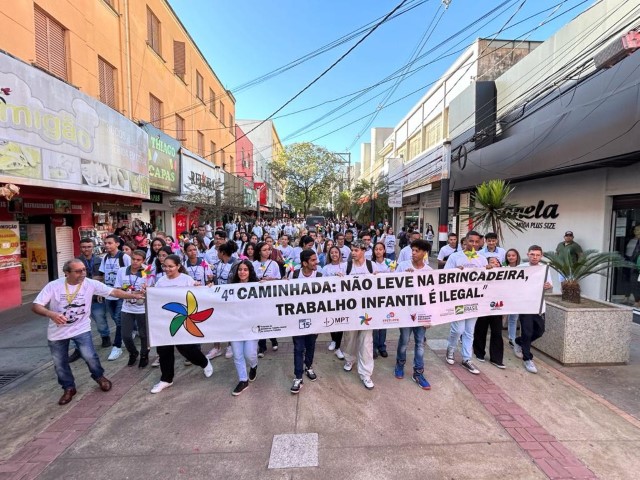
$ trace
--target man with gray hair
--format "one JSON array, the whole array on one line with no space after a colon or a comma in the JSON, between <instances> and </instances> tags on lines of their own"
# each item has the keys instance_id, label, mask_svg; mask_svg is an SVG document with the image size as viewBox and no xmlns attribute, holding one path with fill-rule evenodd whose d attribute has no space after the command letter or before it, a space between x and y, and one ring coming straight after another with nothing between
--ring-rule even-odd
<instances>
[{"instance_id":1,"label":"man with gray hair","mask_svg":"<svg viewBox=\"0 0 640 480\"><path fill-rule=\"evenodd\" d=\"M121 299L144 299L144 292L128 292L114 288L95 280L86 278L87 272L85 264L79 259L67 260L63 266L65 277L49 282L38 295L33 303L32 309L35 313L49 318L47 337L58 381L64 391L57 404L62 405L69 403L77 392L73 375L69 363L68 351L70 342L73 341L90 370L91 376L105 393L111 389L112 384L104 375L104 371L94 347L91 335L90 313L93 296L111 296Z\"/></svg>"}]
</instances>

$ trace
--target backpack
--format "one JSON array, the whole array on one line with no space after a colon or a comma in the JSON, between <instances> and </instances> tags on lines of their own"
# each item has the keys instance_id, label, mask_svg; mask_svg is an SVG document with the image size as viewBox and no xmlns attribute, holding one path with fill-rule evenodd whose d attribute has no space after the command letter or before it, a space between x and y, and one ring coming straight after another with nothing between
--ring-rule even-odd
<instances>
[{"instance_id":1,"label":"backpack","mask_svg":"<svg viewBox=\"0 0 640 480\"><path fill-rule=\"evenodd\" d=\"M294 271L292 277L294 279L299 278L299 277L301 270L302 269L298 269ZM315 273L315 277L322 277L322 273L321 273L317 271Z\"/></svg>"},{"instance_id":2,"label":"backpack","mask_svg":"<svg viewBox=\"0 0 640 480\"><path fill-rule=\"evenodd\" d=\"M350 275L353 265L353 261L349 260L347 263L346 271L346 275ZM373 273L373 266L371 261L367 259L366 261L365 259L366 266L369 273Z\"/></svg>"}]
</instances>

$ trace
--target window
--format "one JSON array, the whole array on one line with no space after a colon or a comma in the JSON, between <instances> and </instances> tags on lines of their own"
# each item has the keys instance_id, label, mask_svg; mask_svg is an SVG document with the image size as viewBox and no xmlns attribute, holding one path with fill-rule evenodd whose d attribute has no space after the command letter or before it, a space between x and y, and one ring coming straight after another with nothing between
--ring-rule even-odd
<instances>
[{"instance_id":1,"label":"window","mask_svg":"<svg viewBox=\"0 0 640 480\"><path fill-rule=\"evenodd\" d=\"M50 17L43 11L37 7L34 10L35 26L36 65L65 80L68 80L67 71L66 46L66 31L64 27Z\"/></svg>"},{"instance_id":2,"label":"window","mask_svg":"<svg viewBox=\"0 0 640 480\"><path fill-rule=\"evenodd\" d=\"M204 133L203 133L199 131L197 133L197 144L198 154L202 157L206 156L205 155L205 150L204 152L205 146L205 138Z\"/></svg>"},{"instance_id":3,"label":"window","mask_svg":"<svg viewBox=\"0 0 640 480\"><path fill-rule=\"evenodd\" d=\"M100 57L98 57L98 71L99 81L100 101L112 108L117 110L116 87L115 88L116 75L116 71L114 67Z\"/></svg>"},{"instance_id":4,"label":"window","mask_svg":"<svg viewBox=\"0 0 640 480\"><path fill-rule=\"evenodd\" d=\"M245 153L244 148L243 146L241 153L241 164L243 168L246 168L247 166L245 160Z\"/></svg>"},{"instance_id":5,"label":"window","mask_svg":"<svg viewBox=\"0 0 640 480\"><path fill-rule=\"evenodd\" d=\"M156 128L162 129L162 102L157 98L150 93L150 121Z\"/></svg>"},{"instance_id":6,"label":"window","mask_svg":"<svg viewBox=\"0 0 640 480\"><path fill-rule=\"evenodd\" d=\"M179 115L175 115L176 133L176 137L178 141L180 141L183 146L186 145L185 122L185 120L181 117Z\"/></svg>"},{"instance_id":7,"label":"window","mask_svg":"<svg viewBox=\"0 0 640 480\"><path fill-rule=\"evenodd\" d=\"M184 76L186 72L186 63L185 42L174 41L173 43L174 61L174 73L178 76L184 81Z\"/></svg>"},{"instance_id":8,"label":"window","mask_svg":"<svg viewBox=\"0 0 640 480\"><path fill-rule=\"evenodd\" d=\"M443 130L442 119L442 114L437 117L430 122L425 126L425 150L427 150L438 144L442 139Z\"/></svg>"},{"instance_id":9,"label":"window","mask_svg":"<svg viewBox=\"0 0 640 480\"><path fill-rule=\"evenodd\" d=\"M234 134L234 120L233 115L229 114L229 131L233 136Z\"/></svg>"},{"instance_id":10,"label":"window","mask_svg":"<svg viewBox=\"0 0 640 480\"><path fill-rule=\"evenodd\" d=\"M196 69L196 97L202 101L204 101L204 96L203 92L204 86L204 81L202 76Z\"/></svg>"},{"instance_id":11,"label":"window","mask_svg":"<svg viewBox=\"0 0 640 480\"><path fill-rule=\"evenodd\" d=\"M161 28L159 19L157 18L149 8L147 8L147 36L148 34L147 42L150 47L159 55L161 55L161 42L160 40Z\"/></svg>"},{"instance_id":12,"label":"window","mask_svg":"<svg viewBox=\"0 0 640 480\"><path fill-rule=\"evenodd\" d=\"M214 165L215 163L216 153L216 146L215 142L211 141L210 144L210 153L211 161Z\"/></svg>"},{"instance_id":13,"label":"window","mask_svg":"<svg viewBox=\"0 0 640 480\"><path fill-rule=\"evenodd\" d=\"M234 159L233 156L229 156L229 169L227 170L231 170L235 171Z\"/></svg>"},{"instance_id":14,"label":"window","mask_svg":"<svg viewBox=\"0 0 640 480\"><path fill-rule=\"evenodd\" d=\"M224 105L222 101L220 101L219 104L219 119L223 126L225 126L224 121L225 116L224 115Z\"/></svg>"},{"instance_id":15,"label":"window","mask_svg":"<svg viewBox=\"0 0 640 480\"><path fill-rule=\"evenodd\" d=\"M214 91L210 87L209 92L209 111L215 116L216 116L215 99L215 95Z\"/></svg>"},{"instance_id":16,"label":"window","mask_svg":"<svg viewBox=\"0 0 640 480\"><path fill-rule=\"evenodd\" d=\"M221 150L220 153L220 165L224 166L225 164L225 154L224 150Z\"/></svg>"},{"instance_id":17,"label":"window","mask_svg":"<svg viewBox=\"0 0 640 480\"><path fill-rule=\"evenodd\" d=\"M422 136L420 132L410 138L409 143L409 156L408 160L415 158L422 150Z\"/></svg>"}]
</instances>

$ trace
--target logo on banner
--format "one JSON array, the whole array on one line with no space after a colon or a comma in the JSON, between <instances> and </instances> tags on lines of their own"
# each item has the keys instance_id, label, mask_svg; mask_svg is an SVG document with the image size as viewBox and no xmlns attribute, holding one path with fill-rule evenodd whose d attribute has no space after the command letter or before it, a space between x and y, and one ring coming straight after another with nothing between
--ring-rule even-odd
<instances>
[{"instance_id":1,"label":"logo on banner","mask_svg":"<svg viewBox=\"0 0 640 480\"><path fill-rule=\"evenodd\" d=\"M397 323L399 322L399 318L397 317L396 316L394 312L391 312L383 319L383 323L387 324L392 323Z\"/></svg>"},{"instance_id":2,"label":"logo on banner","mask_svg":"<svg viewBox=\"0 0 640 480\"><path fill-rule=\"evenodd\" d=\"M415 322L427 324L431 325L431 321L432 315L423 314L419 313L411 313L410 316L412 321Z\"/></svg>"},{"instance_id":3,"label":"logo on banner","mask_svg":"<svg viewBox=\"0 0 640 480\"><path fill-rule=\"evenodd\" d=\"M493 301L489 303L492 310L501 310L503 306L504 306L503 301Z\"/></svg>"},{"instance_id":4,"label":"logo on banner","mask_svg":"<svg viewBox=\"0 0 640 480\"><path fill-rule=\"evenodd\" d=\"M263 325L256 325L251 328L252 333L263 333L280 332L286 330L286 326Z\"/></svg>"},{"instance_id":5,"label":"logo on banner","mask_svg":"<svg viewBox=\"0 0 640 480\"><path fill-rule=\"evenodd\" d=\"M361 325L365 325L369 326L370 322L372 319L366 312L363 316L359 316L360 322Z\"/></svg>"},{"instance_id":6,"label":"logo on banner","mask_svg":"<svg viewBox=\"0 0 640 480\"><path fill-rule=\"evenodd\" d=\"M305 319L299 319L299 329L307 329L311 327L311 319L309 318Z\"/></svg>"},{"instance_id":7,"label":"logo on banner","mask_svg":"<svg viewBox=\"0 0 640 480\"><path fill-rule=\"evenodd\" d=\"M349 323L349 317L328 317L324 320L323 324L326 328L335 324L344 325L348 325Z\"/></svg>"},{"instance_id":8,"label":"logo on banner","mask_svg":"<svg viewBox=\"0 0 640 480\"><path fill-rule=\"evenodd\" d=\"M205 337L196 324L206 321L213 314L214 308L211 308L198 312L198 303L196 297L191 291L187 291L186 298L186 305L176 302L167 303L161 307L164 309L170 311L176 314L172 320L169 327L171 336L175 336L179 329L183 326L190 335L197 337Z\"/></svg>"},{"instance_id":9,"label":"logo on banner","mask_svg":"<svg viewBox=\"0 0 640 480\"><path fill-rule=\"evenodd\" d=\"M477 304L456 305L455 308L455 314L457 315L464 314L468 312L471 312L478 311L478 304L476 303Z\"/></svg>"}]
</instances>

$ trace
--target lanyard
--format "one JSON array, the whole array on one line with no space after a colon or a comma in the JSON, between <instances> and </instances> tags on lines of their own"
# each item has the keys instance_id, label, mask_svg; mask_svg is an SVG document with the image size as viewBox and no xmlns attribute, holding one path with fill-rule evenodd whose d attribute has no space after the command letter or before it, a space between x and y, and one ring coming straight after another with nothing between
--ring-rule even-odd
<instances>
[{"instance_id":1,"label":"lanyard","mask_svg":"<svg viewBox=\"0 0 640 480\"><path fill-rule=\"evenodd\" d=\"M73 293L70 293L68 287L68 283L65 279L65 292L66 300L68 305L71 305L78 294L83 282L79 283L75 289Z\"/></svg>"}]
</instances>

